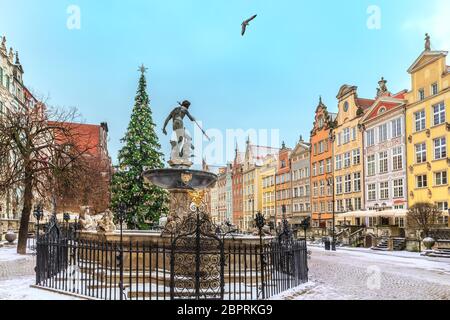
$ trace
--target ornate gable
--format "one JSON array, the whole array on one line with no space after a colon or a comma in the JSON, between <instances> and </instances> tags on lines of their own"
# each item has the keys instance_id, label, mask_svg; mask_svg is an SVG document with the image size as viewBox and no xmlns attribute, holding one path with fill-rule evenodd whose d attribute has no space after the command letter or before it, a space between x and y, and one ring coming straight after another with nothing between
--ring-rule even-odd
<instances>
[{"instance_id":1,"label":"ornate gable","mask_svg":"<svg viewBox=\"0 0 450 320\"><path fill-rule=\"evenodd\" d=\"M413 73L428 65L429 64L447 56L448 52L446 51L424 51L416 60L411 66L408 70L408 73Z\"/></svg>"}]
</instances>

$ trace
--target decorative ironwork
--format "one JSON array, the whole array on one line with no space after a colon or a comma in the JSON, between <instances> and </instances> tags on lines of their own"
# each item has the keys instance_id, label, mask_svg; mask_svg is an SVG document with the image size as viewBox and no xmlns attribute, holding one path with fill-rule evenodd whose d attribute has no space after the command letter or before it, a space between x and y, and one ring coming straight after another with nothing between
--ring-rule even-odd
<instances>
[{"instance_id":1,"label":"decorative ironwork","mask_svg":"<svg viewBox=\"0 0 450 320\"><path fill-rule=\"evenodd\" d=\"M190 207L191 212L181 223L177 225L172 235L171 254L170 264L171 272L171 299L176 300L193 299L198 300L202 299L215 300L220 300L224 298L224 268L225 264L224 245L216 231L217 229L212 222L208 213L204 212L202 204L203 193L196 193L191 195L193 202Z\"/></svg>"}]
</instances>

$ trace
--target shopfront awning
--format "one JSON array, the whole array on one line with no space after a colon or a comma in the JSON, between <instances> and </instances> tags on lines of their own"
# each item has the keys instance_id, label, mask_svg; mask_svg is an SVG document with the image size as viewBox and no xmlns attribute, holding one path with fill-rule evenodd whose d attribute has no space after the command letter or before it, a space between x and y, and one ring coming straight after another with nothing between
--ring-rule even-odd
<instances>
[{"instance_id":1,"label":"shopfront awning","mask_svg":"<svg viewBox=\"0 0 450 320\"><path fill-rule=\"evenodd\" d=\"M402 209L394 209L396 210L374 211L355 211L339 214L337 214L337 218L340 219L362 218L371 217L398 218L403 218L407 216L408 210Z\"/></svg>"}]
</instances>

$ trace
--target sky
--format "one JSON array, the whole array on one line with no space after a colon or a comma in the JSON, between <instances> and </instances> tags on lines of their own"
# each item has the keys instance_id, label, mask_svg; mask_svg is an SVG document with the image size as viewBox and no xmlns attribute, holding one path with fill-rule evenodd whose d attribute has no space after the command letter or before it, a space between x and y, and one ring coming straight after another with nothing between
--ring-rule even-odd
<instances>
[{"instance_id":1,"label":"sky","mask_svg":"<svg viewBox=\"0 0 450 320\"><path fill-rule=\"evenodd\" d=\"M133 105L139 77L138 67L143 63L148 67L147 77L153 115L164 152L168 155L169 138L162 135L161 128L165 118L178 101L188 99L192 102L191 111L215 141L228 130L278 130L276 135L269 133L268 144L278 146L284 141L293 148L301 135L308 139L320 95L331 112L337 111L336 94L344 83L358 86L360 97L373 98L376 93L377 83L382 76L388 80L388 88L393 92L411 88L407 70L423 50L425 31L431 34L432 50L450 50L450 1L446 0L344 0L340 1L318 0L314 1L284 0L95 0L0 0L0 35L7 36L8 44L18 51L25 71L24 80L27 86L53 106L77 107L86 123L108 122L109 128L109 149L115 164ZM225 139L222 154L206 147L201 155L214 165L222 165L233 157L232 150L236 139ZM258 13L243 38L240 34L242 20ZM238 140L241 151L245 148L245 136ZM263 135L258 135L253 143L265 143Z\"/></svg>"}]
</instances>

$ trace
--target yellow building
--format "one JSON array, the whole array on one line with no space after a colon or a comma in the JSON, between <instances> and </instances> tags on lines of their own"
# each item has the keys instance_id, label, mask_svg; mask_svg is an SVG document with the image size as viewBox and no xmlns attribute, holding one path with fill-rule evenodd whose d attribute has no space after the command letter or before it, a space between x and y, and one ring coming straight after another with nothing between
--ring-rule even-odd
<instances>
[{"instance_id":1,"label":"yellow building","mask_svg":"<svg viewBox=\"0 0 450 320\"><path fill-rule=\"evenodd\" d=\"M366 110L372 106L375 100L358 98L356 86L345 85L341 87L337 96L338 102L338 114L336 120L336 127L334 131L333 156L334 160L334 170L330 170L328 163L321 164L317 170L329 172L334 171L335 211L339 213L353 211L358 211L364 208L364 192L363 139L363 135L359 125L361 118ZM318 192L329 192L327 185L325 180L320 187ZM362 221L352 221L351 224L360 224Z\"/></svg>"},{"instance_id":2,"label":"yellow building","mask_svg":"<svg viewBox=\"0 0 450 320\"><path fill-rule=\"evenodd\" d=\"M243 165L243 229L249 231L253 230L255 217L258 212L262 212L262 184L261 169L264 163L264 159L270 154L278 155L279 149L254 145L253 146L248 139L245 155L245 159Z\"/></svg>"},{"instance_id":3,"label":"yellow building","mask_svg":"<svg viewBox=\"0 0 450 320\"><path fill-rule=\"evenodd\" d=\"M264 163L261 169L261 184L262 196L262 213L265 217L267 221L271 221L275 224L275 214L276 198L275 200L276 188L275 180L276 178L276 173L278 165L278 161L276 155L269 155L264 159Z\"/></svg>"},{"instance_id":4,"label":"yellow building","mask_svg":"<svg viewBox=\"0 0 450 320\"><path fill-rule=\"evenodd\" d=\"M412 83L411 90L406 96L408 103L406 110L406 127L407 147L408 197L409 207L418 202L431 202L437 204L441 210L448 213L448 207L450 196L450 190L448 180L448 174L450 163L449 149L448 145L450 140L450 68L446 63L447 51L431 51L430 39L427 34L425 49L408 70ZM448 220L448 215L443 218Z\"/></svg>"}]
</instances>

